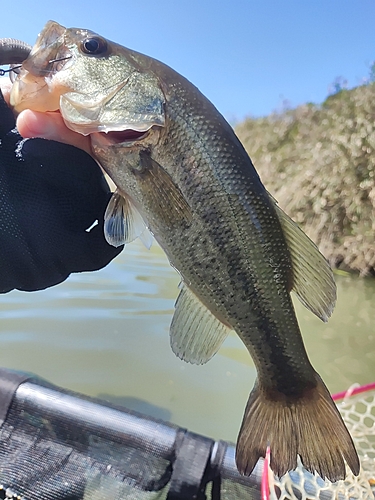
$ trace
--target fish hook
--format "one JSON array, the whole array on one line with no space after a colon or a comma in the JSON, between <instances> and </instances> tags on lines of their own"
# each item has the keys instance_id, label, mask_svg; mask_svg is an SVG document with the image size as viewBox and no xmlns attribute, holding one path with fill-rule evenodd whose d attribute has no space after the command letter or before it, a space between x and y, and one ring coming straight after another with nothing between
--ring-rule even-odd
<instances>
[{"instance_id":1,"label":"fish hook","mask_svg":"<svg viewBox=\"0 0 375 500\"><path fill-rule=\"evenodd\" d=\"M68 60L72 58L72 56L70 55L65 57L49 60L48 63L51 64L62 61Z\"/></svg>"},{"instance_id":2,"label":"fish hook","mask_svg":"<svg viewBox=\"0 0 375 500\"><path fill-rule=\"evenodd\" d=\"M8 73L9 73L13 72L18 73L18 70L23 66L21 65L17 65L13 66L13 64L9 69L5 70L0 68L0 76L4 76Z\"/></svg>"}]
</instances>

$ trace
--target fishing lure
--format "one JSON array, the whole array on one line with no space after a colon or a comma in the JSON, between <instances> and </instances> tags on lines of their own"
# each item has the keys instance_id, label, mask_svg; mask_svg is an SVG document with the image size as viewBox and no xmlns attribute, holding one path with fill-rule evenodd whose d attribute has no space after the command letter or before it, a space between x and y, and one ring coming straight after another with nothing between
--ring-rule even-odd
<instances>
[{"instance_id":1,"label":"fishing lure","mask_svg":"<svg viewBox=\"0 0 375 500\"><path fill-rule=\"evenodd\" d=\"M20 67L22 63L28 56L30 52L32 47L30 45L23 41L11 38L0 38L0 66L9 65L11 66L8 70L0 69L0 76L3 76L9 72L12 82L15 76L14 73L17 74Z\"/></svg>"}]
</instances>

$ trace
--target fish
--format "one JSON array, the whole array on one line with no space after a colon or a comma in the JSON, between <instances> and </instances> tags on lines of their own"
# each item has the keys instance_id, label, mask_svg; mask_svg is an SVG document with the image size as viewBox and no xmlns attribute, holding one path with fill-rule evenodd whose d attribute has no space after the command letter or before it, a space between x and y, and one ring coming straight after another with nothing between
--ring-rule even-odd
<instances>
[{"instance_id":1,"label":"fish","mask_svg":"<svg viewBox=\"0 0 375 500\"><path fill-rule=\"evenodd\" d=\"M69 129L90 137L93 156L117 186L105 215L105 230L108 241L115 246L143 236L148 242L147 231L155 238L181 277L180 289L170 327L170 347L178 357L190 363L203 364L215 355L229 333L234 331L240 338L254 361L257 377L246 406L236 445L236 463L240 474L249 475L269 445L271 450L271 468L279 477L296 468L298 455L306 469L334 482L346 476L345 461L355 475L359 473L360 464L352 439L324 383L313 367L306 352L291 298L292 290L307 308L325 322L331 316L336 300L336 288L331 268L316 246L279 206L263 185L248 154L232 128L209 100L187 79L162 62L115 43L87 29L64 27L50 20L39 35L36 43L22 66L11 91L11 103L16 113L28 108L39 111L59 111Z\"/></svg>"}]
</instances>

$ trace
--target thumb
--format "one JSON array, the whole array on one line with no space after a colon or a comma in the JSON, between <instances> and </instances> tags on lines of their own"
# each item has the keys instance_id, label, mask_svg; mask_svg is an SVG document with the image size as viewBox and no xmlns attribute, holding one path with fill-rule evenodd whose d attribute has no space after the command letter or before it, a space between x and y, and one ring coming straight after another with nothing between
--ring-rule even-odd
<instances>
[{"instance_id":1,"label":"thumb","mask_svg":"<svg viewBox=\"0 0 375 500\"><path fill-rule=\"evenodd\" d=\"M91 154L91 146L89 137L77 133L67 128L59 112L36 112L27 109L21 112L17 118L17 127L21 136L25 138L32 138L39 137L57 141L75 146Z\"/></svg>"}]
</instances>

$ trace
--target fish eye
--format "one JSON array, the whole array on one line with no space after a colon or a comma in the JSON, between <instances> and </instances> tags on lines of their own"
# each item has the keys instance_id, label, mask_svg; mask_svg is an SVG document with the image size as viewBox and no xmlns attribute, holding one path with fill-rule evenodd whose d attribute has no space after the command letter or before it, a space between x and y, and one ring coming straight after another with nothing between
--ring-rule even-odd
<instances>
[{"instance_id":1,"label":"fish eye","mask_svg":"<svg viewBox=\"0 0 375 500\"><path fill-rule=\"evenodd\" d=\"M107 44L105 40L99 37L92 37L85 39L81 44L81 49L85 54L92 55L102 55L106 53L107 49Z\"/></svg>"}]
</instances>

